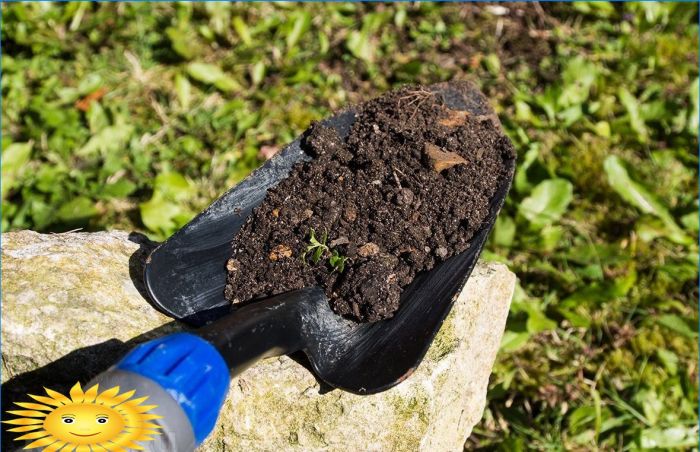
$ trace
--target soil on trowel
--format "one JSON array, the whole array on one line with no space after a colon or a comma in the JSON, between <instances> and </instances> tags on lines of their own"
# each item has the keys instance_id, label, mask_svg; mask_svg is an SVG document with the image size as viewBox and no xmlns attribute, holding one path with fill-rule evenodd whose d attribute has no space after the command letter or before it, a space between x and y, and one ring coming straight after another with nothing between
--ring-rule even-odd
<instances>
[{"instance_id":1,"label":"soil on trowel","mask_svg":"<svg viewBox=\"0 0 700 452\"><path fill-rule=\"evenodd\" d=\"M341 139L335 130L315 122L302 138L302 149L313 159L297 164L286 179L270 190L262 204L256 208L233 240L225 296L235 304L315 285L323 287L335 313L363 322L372 322L392 317L399 307L401 292L418 274L467 249L489 214L489 203L499 187L510 175L508 161L516 158L512 143L503 135L498 121L482 95L475 96L475 88L467 82L452 82L451 89L466 92L480 104L471 110L487 113L476 115L446 108L442 97L427 87L410 85L355 107L356 119L346 139Z\"/></svg>"}]
</instances>

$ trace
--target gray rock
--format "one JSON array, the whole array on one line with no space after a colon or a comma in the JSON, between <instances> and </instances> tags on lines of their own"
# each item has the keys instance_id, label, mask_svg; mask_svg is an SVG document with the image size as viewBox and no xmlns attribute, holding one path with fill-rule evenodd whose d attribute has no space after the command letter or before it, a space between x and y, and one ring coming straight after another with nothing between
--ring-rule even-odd
<instances>
[{"instance_id":1,"label":"gray rock","mask_svg":"<svg viewBox=\"0 0 700 452\"><path fill-rule=\"evenodd\" d=\"M465 440L482 415L488 381L504 327L516 279L503 265L479 263L419 368L400 385L377 395L359 396L336 390L321 394L318 382L306 368L286 357L266 359L234 379L216 429L199 450L210 451L254 450L355 451L461 451ZM151 307L143 297L139 279L144 259L153 245L140 235L117 232L46 234L24 231L2 234L2 309L3 411L9 409L12 401L26 400L26 392L40 393L42 385L65 393L76 381L87 382L93 375L105 369L136 344L156 336L184 329ZM9 450L12 434L4 434L2 450Z\"/></svg>"}]
</instances>

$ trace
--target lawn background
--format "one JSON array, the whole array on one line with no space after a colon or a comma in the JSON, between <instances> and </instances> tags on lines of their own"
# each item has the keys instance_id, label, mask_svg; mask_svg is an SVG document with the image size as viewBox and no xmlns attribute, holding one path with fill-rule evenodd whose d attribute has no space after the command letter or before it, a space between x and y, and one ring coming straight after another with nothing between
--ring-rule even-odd
<instances>
[{"instance_id":1,"label":"lawn background","mask_svg":"<svg viewBox=\"0 0 700 452\"><path fill-rule=\"evenodd\" d=\"M470 449L580 449L692 448L697 446L698 262L698 8L695 3L595 3L566 4L227 4L126 4L52 3L2 4L2 231L30 228L39 231L121 229L143 231L154 239L163 240L306 127L336 109L406 83L430 83L457 78L473 79L489 96L518 152L518 170L512 190L483 257L504 262L520 277L505 336L491 382L486 413L465 446Z\"/></svg>"}]
</instances>

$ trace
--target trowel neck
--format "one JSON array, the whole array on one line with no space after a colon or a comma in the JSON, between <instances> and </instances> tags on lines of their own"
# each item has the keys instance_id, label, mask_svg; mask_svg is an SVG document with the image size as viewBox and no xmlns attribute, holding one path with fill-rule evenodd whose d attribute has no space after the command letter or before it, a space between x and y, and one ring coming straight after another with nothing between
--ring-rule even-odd
<instances>
[{"instance_id":1,"label":"trowel neck","mask_svg":"<svg viewBox=\"0 0 700 452\"><path fill-rule=\"evenodd\" d=\"M301 324L304 312L308 310L313 298L309 296L311 288L291 292L258 302L254 302L235 311L209 325L199 329L196 333L216 347L228 365L232 376L238 375L257 361L262 358L292 353L305 347Z\"/></svg>"}]
</instances>

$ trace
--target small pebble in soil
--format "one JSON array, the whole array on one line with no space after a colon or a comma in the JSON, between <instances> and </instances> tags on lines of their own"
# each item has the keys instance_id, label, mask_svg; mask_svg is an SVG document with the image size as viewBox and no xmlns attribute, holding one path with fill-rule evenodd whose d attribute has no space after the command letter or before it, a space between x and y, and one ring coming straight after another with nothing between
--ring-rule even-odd
<instances>
[{"instance_id":1,"label":"small pebble in soil","mask_svg":"<svg viewBox=\"0 0 700 452\"><path fill-rule=\"evenodd\" d=\"M413 192L407 188L402 188L396 196L396 203L399 205L409 205L413 202L414 196Z\"/></svg>"},{"instance_id":2,"label":"small pebble in soil","mask_svg":"<svg viewBox=\"0 0 700 452\"><path fill-rule=\"evenodd\" d=\"M379 252L379 246L371 242L369 242L359 247L357 254L362 257L367 257L375 255Z\"/></svg>"},{"instance_id":3,"label":"small pebble in soil","mask_svg":"<svg viewBox=\"0 0 700 452\"><path fill-rule=\"evenodd\" d=\"M292 256L292 251L290 247L284 244L280 244L273 248L269 255L269 259L272 261L276 261L284 258L288 258Z\"/></svg>"}]
</instances>

